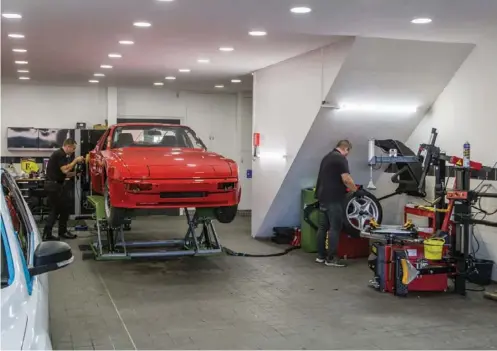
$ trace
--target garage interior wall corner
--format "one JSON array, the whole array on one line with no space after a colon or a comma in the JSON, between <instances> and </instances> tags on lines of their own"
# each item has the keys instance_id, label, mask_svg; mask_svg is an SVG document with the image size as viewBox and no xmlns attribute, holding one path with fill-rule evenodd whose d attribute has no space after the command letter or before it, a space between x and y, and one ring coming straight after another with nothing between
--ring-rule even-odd
<instances>
[{"instance_id":1,"label":"garage interior wall corner","mask_svg":"<svg viewBox=\"0 0 497 351\"><path fill-rule=\"evenodd\" d=\"M290 224L299 219L285 217L285 210L288 206L288 199L280 198L275 204L275 198L311 127L321 107L322 102L330 89L355 40L353 37L338 37L332 44L255 72L253 94L254 103L253 124L253 133L260 133L260 156L253 163L252 198L259 202L252 210L252 237L267 237L272 235L272 227L281 221Z\"/></svg>"}]
</instances>

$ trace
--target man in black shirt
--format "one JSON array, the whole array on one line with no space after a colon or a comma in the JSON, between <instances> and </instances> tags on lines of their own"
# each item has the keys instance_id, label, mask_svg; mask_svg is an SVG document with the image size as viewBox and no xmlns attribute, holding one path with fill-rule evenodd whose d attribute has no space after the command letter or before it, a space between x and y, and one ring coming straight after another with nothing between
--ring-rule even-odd
<instances>
[{"instance_id":1,"label":"man in black shirt","mask_svg":"<svg viewBox=\"0 0 497 351\"><path fill-rule=\"evenodd\" d=\"M76 142L72 139L68 139L63 142L63 147L57 150L51 155L47 165L46 174L45 186L51 211L46 223L43 234L44 240L57 240L60 238L75 239L77 236L67 231L67 223L69 218L70 186L71 182L65 180L73 177L77 174L73 171L77 163L84 162L84 157L80 156L71 161L71 159L76 149ZM52 236L52 229L58 218L59 224L59 238Z\"/></svg>"},{"instance_id":2,"label":"man in black shirt","mask_svg":"<svg viewBox=\"0 0 497 351\"><path fill-rule=\"evenodd\" d=\"M316 197L319 201L320 209L323 212L320 218L317 235L318 239L318 256L315 262L324 263L329 266L343 267L346 265L336 256L338 246L339 238L343 223L344 210L344 202L347 191L347 187L351 191L356 192L357 188L350 174L348 163L346 158L352 147L351 143L347 140L340 140L333 151L327 154L323 159L320 166L316 187ZM326 250L326 236L328 232L328 250Z\"/></svg>"}]
</instances>

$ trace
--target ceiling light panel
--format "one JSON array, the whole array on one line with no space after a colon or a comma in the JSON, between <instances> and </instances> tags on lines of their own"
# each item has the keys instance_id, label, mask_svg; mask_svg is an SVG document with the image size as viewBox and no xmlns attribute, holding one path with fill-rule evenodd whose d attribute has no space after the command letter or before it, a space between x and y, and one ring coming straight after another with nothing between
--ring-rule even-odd
<instances>
[{"instance_id":1,"label":"ceiling light panel","mask_svg":"<svg viewBox=\"0 0 497 351\"><path fill-rule=\"evenodd\" d=\"M250 30L249 35L254 36L266 36L267 34L267 32L266 31L258 30L253 30L255 31L251 31Z\"/></svg>"},{"instance_id":2,"label":"ceiling light panel","mask_svg":"<svg viewBox=\"0 0 497 351\"><path fill-rule=\"evenodd\" d=\"M224 88L224 85L215 85L215 88L221 89Z\"/></svg>"},{"instance_id":3,"label":"ceiling light panel","mask_svg":"<svg viewBox=\"0 0 497 351\"><path fill-rule=\"evenodd\" d=\"M133 26L144 28L151 27L151 23L142 21L137 21L139 22L134 22Z\"/></svg>"},{"instance_id":4,"label":"ceiling light panel","mask_svg":"<svg viewBox=\"0 0 497 351\"><path fill-rule=\"evenodd\" d=\"M173 76L168 76L164 78L167 80L174 80L177 78Z\"/></svg>"},{"instance_id":5,"label":"ceiling light panel","mask_svg":"<svg viewBox=\"0 0 497 351\"><path fill-rule=\"evenodd\" d=\"M99 83L99 81L97 80L89 80L89 83L94 83L92 84Z\"/></svg>"},{"instance_id":6,"label":"ceiling light panel","mask_svg":"<svg viewBox=\"0 0 497 351\"><path fill-rule=\"evenodd\" d=\"M28 64L28 61L15 61L15 64L21 65L25 65Z\"/></svg>"},{"instance_id":7,"label":"ceiling light panel","mask_svg":"<svg viewBox=\"0 0 497 351\"><path fill-rule=\"evenodd\" d=\"M182 68L178 70L179 72L183 73L187 73L191 72L191 70L187 68Z\"/></svg>"},{"instance_id":8,"label":"ceiling light panel","mask_svg":"<svg viewBox=\"0 0 497 351\"><path fill-rule=\"evenodd\" d=\"M241 83L241 80L239 79L232 79L231 82L234 83Z\"/></svg>"},{"instance_id":9,"label":"ceiling light panel","mask_svg":"<svg viewBox=\"0 0 497 351\"><path fill-rule=\"evenodd\" d=\"M165 84L162 82L156 82L155 81L154 86L162 86Z\"/></svg>"},{"instance_id":10,"label":"ceiling light panel","mask_svg":"<svg viewBox=\"0 0 497 351\"><path fill-rule=\"evenodd\" d=\"M94 73L94 76L97 77L103 77L106 75L102 73Z\"/></svg>"},{"instance_id":11,"label":"ceiling light panel","mask_svg":"<svg viewBox=\"0 0 497 351\"><path fill-rule=\"evenodd\" d=\"M12 49L13 52L20 53L24 53L28 51L25 49L16 48Z\"/></svg>"},{"instance_id":12,"label":"ceiling light panel","mask_svg":"<svg viewBox=\"0 0 497 351\"><path fill-rule=\"evenodd\" d=\"M210 60L205 58L201 58L196 61L199 63L205 63L203 64L207 63L210 63Z\"/></svg>"},{"instance_id":13,"label":"ceiling light panel","mask_svg":"<svg viewBox=\"0 0 497 351\"><path fill-rule=\"evenodd\" d=\"M19 80L30 80L30 78L25 76L21 76L20 78L19 76Z\"/></svg>"},{"instance_id":14,"label":"ceiling light panel","mask_svg":"<svg viewBox=\"0 0 497 351\"><path fill-rule=\"evenodd\" d=\"M16 39L21 39L26 37L22 34L18 33L10 33L12 34L8 34L8 37Z\"/></svg>"},{"instance_id":15,"label":"ceiling light panel","mask_svg":"<svg viewBox=\"0 0 497 351\"><path fill-rule=\"evenodd\" d=\"M22 15L17 13L4 13L3 12L2 17L9 19L21 19L22 17Z\"/></svg>"},{"instance_id":16,"label":"ceiling light panel","mask_svg":"<svg viewBox=\"0 0 497 351\"><path fill-rule=\"evenodd\" d=\"M133 45L134 43L133 41L129 40L123 40L119 41L119 44L124 45Z\"/></svg>"},{"instance_id":17,"label":"ceiling light panel","mask_svg":"<svg viewBox=\"0 0 497 351\"><path fill-rule=\"evenodd\" d=\"M234 48L232 47L220 47L219 50L223 52L230 52L234 51Z\"/></svg>"},{"instance_id":18,"label":"ceiling light panel","mask_svg":"<svg viewBox=\"0 0 497 351\"><path fill-rule=\"evenodd\" d=\"M100 68L107 69L111 69L114 67L111 65L101 65Z\"/></svg>"},{"instance_id":19,"label":"ceiling light panel","mask_svg":"<svg viewBox=\"0 0 497 351\"><path fill-rule=\"evenodd\" d=\"M122 58L122 55L118 53L111 53L107 56L110 58Z\"/></svg>"},{"instance_id":20,"label":"ceiling light panel","mask_svg":"<svg viewBox=\"0 0 497 351\"><path fill-rule=\"evenodd\" d=\"M17 70L18 73L29 73L29 70Z\"/></svg>"},{"instance_id":21,"label":"ceiling light panel","mask_svg":"<svg viewBox=\"0 0 497 351\"><path fill-rule=\"evenodd\" d=\"M427 24L432 22L432 19L428 18L416 18L412 20L411 23L416 24Z\"/></svg>"},{"instance_id":22,"label":"ceiling light panel","mask_svg":"<svg viewBox=\"0 0 497 351\"><path fill-rule=\"evenodd\" d=\"M313 10L311 8L304 6L297 6L299 7L294 7L289 10L293 13L298 14L304 14L309 13Z\"/></svg>"}]
</instances>

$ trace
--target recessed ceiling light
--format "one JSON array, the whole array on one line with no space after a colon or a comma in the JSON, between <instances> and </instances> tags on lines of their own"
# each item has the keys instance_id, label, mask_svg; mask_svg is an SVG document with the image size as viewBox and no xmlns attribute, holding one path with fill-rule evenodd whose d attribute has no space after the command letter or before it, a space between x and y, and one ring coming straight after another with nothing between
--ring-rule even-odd
<instances>
[{"instance_id":1,"label":"recessed ceiling light","mask_svg":"<svg viewBox=\"0 0 497 351\"><path fill-rule=\"evenodd\" d=\"M111 53L107 56L110 58L122 58L122 55L118 53Z\"/></svg>"},{"instance_id":2,"label":"recessed ceiling light","mask_svg":"<svg viewBox=\"0 0 497 351\"><path fill-rule=\"evenodd\" d=\"M290 10L293 13L299 14L303 14L310 13L312 11L311 8L303 6L299 6L301 7L295 7Z\"/></svg>"},{"instance_id":3,"label":"recessed ceiling light","mask_svg":"<svg viewBox=\"0 0 497 351\"><path fill-rule=\"evenodd\" d=\"M29 73L29 70L17 70L18 73Z\"/></svg>"},{"instance_id":4,"label":"recessed ceiling light","mask_svg":"<svg viewBox=\"0 0 497 351\"><path fill-rule=\"evenodd\" d=\"M21 76L20 78L19 76L19 80L30 80L30 78L25 76Z\"/></svg>"},{"instance_id":5,"label":"recessed ceiling light","mask_svg":"<svg viewBox=\"0 0 497 351\"><path fill-rule=\"evenodd\" d=\"M162 86L165 84L162 82L155 82L154 85L157 86Z\"/></svg>"},{"instance_id":6,"label":"recessed ceiling light","mask_svg":"<svg viewBox=\"0 0 497 351\"><path fill-rule=\"evenodd\" d=\"M99 83L99 81L97 80L89 80L89 83Z\"/></svg>"},{"instance_id":7,"label":"recessed ceiling light","mask_svg":"<svg viewBox=\"0 0 497 351\"><path fill-rule=\"evenodd\" d=\"M143 22L139 21L141 22L134 22L134 24L133 25L137 27L150 27L151 25L151 23L147 22Z\"/></svg>"},{"instance_id":8,"label":"recessed ceiling light","mask_svg":"<svg viewBox=\"0 0 497 351\"><path fill-rule=\"evenodd\" d=\"M428 18L416 18L412 20L411 23L416 24L427 24L432 22L432 19Z\"/></svg>"},{"instance_id":9,"label":"recessed ceiling light","mask_svg":"<svg viewBox=\"0 0 497 351\"><path fill-rule=\"evenodd\" d=\"M3 12L2 17L9 19L21 19L22 17L22 15L15 13L4 13Z\"/></svg>"},{"instance_id":10,"label":"recessed ceiling light","mask_svg":"<svg viewBox=\"0 0 497 351\"><path fill-rule=\"evenodd\" d=\"M28 61L15 61L15 64L24 65L28 64Z\"/></svg>"},{"instance_id":11,"label":"recessed ceiling light","mask_svg":"<svg viewBox=\"0 0 497 351\"><path fill-rule=\"evenodd\" d=\"M241 83L241 80L239 79L232 79L231 82L234 83Z\"/></svg>"},{"instance_id":12,"label":"recessed ceiling light","mask_svg":"<svg viewBox=\"0 0 497 351\"><path fill-rule=\"evenodd\" d=\"M230 47L220 47L219 50L225 52L229 52L234 51L234 48Z\"/></svg>"},{"instance_id":13,"label":"recessed ceiling light","mask_svg":"<svg viewBox=\"0 0 497 351\"><path fill-rule=\"evenodd\" d=\"M168 76L164 78L167 80L174 80L177 78L173 76Z\"/></svg>"},{"instance_id":14,"label":"recessed ceiling light","mask_svg":"<svg viewBox=\"0 0 497 351\"><path fill-rule=\"evenodd\" d=\"M268 33L264 31L254 30L256 31L251 31L250 30L249 35L254 36L266 36L267 34Z\"/></svg>"},{"instance_id":15,"label":"recessed ceiling light","mask_svg":"<svg viewBox=\"0 0 497 351\"><path fill-rule=\"evenodd\" d=\"M210 61L209 59L201 58L196 61L199 63L209 63Z\"/></svg>"},{"instance_id":16,"label":"recessed ceiling light","mask_svg":"<svg viewBox=\"0 0 497 351\"><path fill-rule=\"evenodd\" d=\"M97 77L103 77L106 75L102 73L94 73L94 76Z\"/></svg>"},{"instance_id":17,"label":"recessed ceiling light","mask_svg":"<svg viewBox=\"0 0 497 351\"><path fill-rule=\"evenodd\" d=\"M183 69L179 69L178 71L183 73L187 73L191 72L191 70L186 68L181 68Z\"/></svg>"},{"instance_id":18,"label":"recessed ceiling light","mask_svg":"<svg viewBox=\"0 0 497 351\"><path fill-rule=\"evenodd\" d=\"M156 1L163 2L172 2L175 0L158 0Z\"/></svg>"},{"instance_id":19,"label":"recessed ceiling light","mask_svg":"<svg viewBox=\"0 0 497 351\"><path fill-rule=\"evenodd\" d=\"M12 34L8 34L8 37L12 38L21 39L25 37L23 34L15 33L10 33Z\"/></svg>"},{"instance_id":20,"label":"recessed ceiling light","mask_svg":"<svg viewBox=\"0 0 497 351\"><path fill-rule=\"evenodd\" d=\"M28 51L25 49L19 49L15 48L11 50L14 52L19 53L24 53Z\"/></svg>"},{"instance_id":21,"label":"recessed ceiling light","mask_svg":"<svg viewBox=\"0 0 497 351\"><path fill-rule=\"evenodd\" d=\"M100 68L106 69L110 69L114 67L111 65L101 65Z\"/></svg>"},{"instance_id":22,"label":"recessed ceiling light","mask_svg":"<svg viewBox=\"0 0 497 351\"><path fill-rule=\"evenodd\" d=\"M215 85L215 88L220 88L218 89L223 88L224 88L224 85Z\"/></svg>"},{"instance_id":23,"label":"recessed ceiling light","mask_svg":"<svg viewBox=\"0 0 497 351\"><path fill-rule=\"evenodd\" d=\"M119 41L119 44L124 45L133 45L134 43L133 41L129 40L123 40Z\"/></svg>"}]
</instances>

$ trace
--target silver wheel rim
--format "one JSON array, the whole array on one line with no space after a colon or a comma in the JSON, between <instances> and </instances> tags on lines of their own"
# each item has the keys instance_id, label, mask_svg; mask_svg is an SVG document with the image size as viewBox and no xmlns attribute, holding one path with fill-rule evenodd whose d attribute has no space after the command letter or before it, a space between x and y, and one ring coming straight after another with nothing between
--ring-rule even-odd
<instances>
[{"instance_id":1,"label":"silver wheel rim","mask_svg":"<svg viewBox=\"0 0 497 351\"><path fill-rule=\"evenodd\" d=\"M354 197L348 202L346 207L347 219L350 225L356 229L363 231L367 225L369 225L370 220L373 219L378 222L379 218L379 209L377 205L370 197L365 196L360 198Z\"/></svg>"},{"instance_id":2,"label":"silver wheel rim","mask_svg":"<svg viewBox=\"0 0 497 351\"><path fill-rule=\"evenodd\" d=\"M105 210L107 218L110 218L111 209L110 208L110 199L109 190L107 184L105 185L106 187L104 193Z\"/></svg>"}]
</instances>

